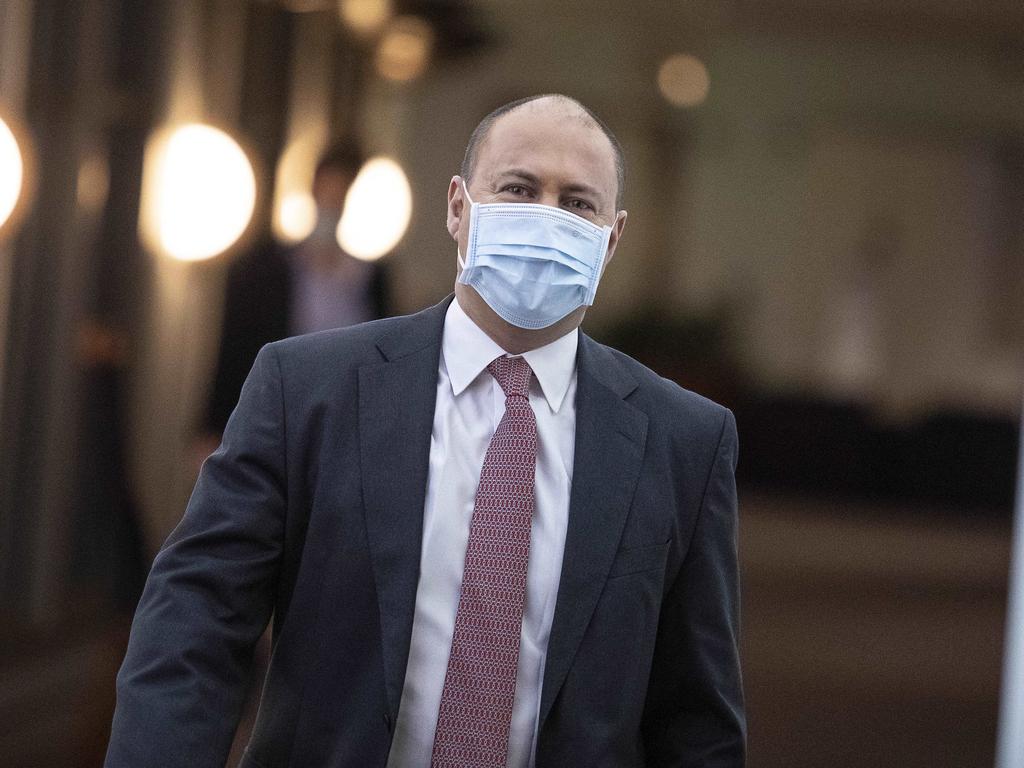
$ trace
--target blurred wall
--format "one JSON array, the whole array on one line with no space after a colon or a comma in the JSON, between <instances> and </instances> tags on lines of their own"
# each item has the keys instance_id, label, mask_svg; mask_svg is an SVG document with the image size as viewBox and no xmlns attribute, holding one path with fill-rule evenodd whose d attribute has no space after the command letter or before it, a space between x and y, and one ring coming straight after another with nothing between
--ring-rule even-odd
<instances>
[{"instance_id":1,"label":"blurred wall","mask_svg":"<svg viewBox=\"0 0 1024 768\"><path fill-rule=\"evenodd\" d=\"M208 263L191 263L153 256L150 260L149 300L143 305L136 345L138 363L133 367L132 396L131 466L144 515L144 531L151 555L180 518L195 476L187 458L214 364L227 257ZM165 96L155 121L157 125L208 121L239 133L247 23L247 4L231 0L182 0L168 6L164 21L166 55Z\"/></svg>"},{"instance_id":2,"label":"blurred wall","mask_svg":"<svg viewBox=\"0 0 1024 768\"><path fill-rule=\"evenodd\" d=\"M33 133L37 162L37 203L9 252L3 255L9 283L2 307L7 318L0 344L4 357L0 410L0 510L4 534L0 540L0 573L4 586L3 612L45 624L58 618L66 601L67 555L75 544L69 519L77 499L79 435L83 397L77 354L80 324L94 296L101 271L95 248L104 228L100 210L78 184L81 169L107 138L104 132L113 103L109 98L97 98L116 57L108 26L112 4L104 0L91 0L66 7L14 1L4 5L3 63L5 67L4 88L10 87L16 113Z\"/></svg>"},{"instance_id":3,"label":"blurred wall","mask_svg":"<svg viewBox=\"0 0 1024 768\"><path fill-rule=\"evenodd\" d=\"M31 3L27 0L11 0L0 5L0 107L21 113L24 107L29 52L28 47L31 16ZM3 390L5 356L3 352L7 335L8 311L11 286L11 250L8 244L0 242L0 394Z\"/></svg>"},{"instance_id":4,"label":"blurred wall","mask_svg":"<svg viewBox=\"0 0 1024 768\"><path fill-rule=\"evenodd\" d=\"M151 292L138 338L139 361L133 370L131 451L133 476L144 513L144 534L148 553L153 554L183 514L202 457L194 446L216 359L226 270L232 259L269 233L275 176L282 155L297 147L311 174L313 162L332 140L352 130L356 94L354 64L333 13L292 14L274 4L226 0L191 0L171 6L166 14L167 55L166 96L158 123L211 122L240 137L255 162L260 187L256 218L248 236L226 254L205 263L185 263L153 256Z\"/></svg>"},{"instance_id":5,"label":"blurred wall","mask_svg":"<svg viewBox=\"0 0 1024 768\"><path fill-rule=\"evenodd\" d=\"M911 9L864 1L849 15L824 2L786 0L766 9L738 3L561 4L483 0L467 4L486 32L485 43L467 54L439 56L422 78L400 85L374 75L371 47L343 34L332 11L293 14L280 4L241 0L95 0L70 6L13 2L4 5L3 88L24 105L47 159L38 206L10 260L3 404L10 478L3 501L32 522L33 545L10 554L11 571L70 545L61 523L76 506L74 478L61 472L103 429L83 424L78 340L85 321L97 320L128 346L127 466L150 554L181 515L197 468L188 453L212 368L227 256L205 264L184 265L149 255L135 241L142 144L151 129L168 120L208 119L250 140L263 189L255 230L266 232L276 163L296 140L354 133L374 152L392 154L405 166L413 187L415 216L404 240L390 257L396 311L414 311L449 293L455 273L454 247L444 227L445 193L473 126L490 109L525 94L559 91L578 97L605 117L627 148L629 226L585 327L600 338L652 312L670 323L709 318L723 325L737 380L754 389L855 401L896 420L944 407L1012 416L1019 408L1024 292L1021 201L1024 63L1021 6L918 3ZM694 53L711 75L707 101L691 109L673 108L657 92L657 67L672 52ZM71 190L90 157L108 163L111 200L101 217ZM29 46L11 31L33 20ZM682 342L672 335L659 342L668 349Z\"/></svg>"},{"instance_id":6,"label":"blurred wall","mask_svg":"<svg viewBox=\"0 0 1024 768\"><path fill-rule=\"evenodd\" d=\"M723 300L742 302L740 342L747 371L766 387L816 391L868 402L892 416L909 417L943 405L1010 414L1019 408L1021 351L1024 346L1024 209L1019 166L1015 183L1004 182L1024 148L1024 61L1020 52L974 49L965 38L957 51L947 41L909 41L887 37L882 29L876 40L834 35L727 35L716 40L709 62L714 84L706 108L701 110L692 172L695 192L684 219L692 247L676 286L677 297L693 308ZM842 353L865 359L845 368ZM864 339L849 338L859 322Z\"/></svg>"},{"instance_id":7,"label":"blurred wall","mask_svg":"<svg viewBox=\"0 0 1024 768\"><path fill-rule=\"evenodd\" d=\"M907 419L939 406L1011 415L1019 409L1024 322L1024 211L1019 165L1024 141L1024 53L1005 45L986 14L957 41L924 24L912 39L893 33L880 9L877 29L761 24L738 10L715 12L705 4L642 4L625 14L615 2L591 3L585 11L536 1L514 4L485 3L500 37L496 52L475 62L441 68L405 91L379 84L366 111L367 135L400 142L414 185L419 214L395 261L400 268L399 299L404 310L420 307L450 289L455 270L453 245L442 226L447 181L457 172L465 140L480 116L509 98L559 90L578 97L607 119L627 148L629 226L586 325L597 334L651 305L672 316L697 316L728 308L735 322L734 346L745 374L764 389L815 393L867 403L887 418ZM707 102L691 111L674 108L659 97L655 80L661 59L678 50L703 55L712 80ZM1012 25L1021 15L1009 9L1005 22Z\"/></svg>"}]
</instances>

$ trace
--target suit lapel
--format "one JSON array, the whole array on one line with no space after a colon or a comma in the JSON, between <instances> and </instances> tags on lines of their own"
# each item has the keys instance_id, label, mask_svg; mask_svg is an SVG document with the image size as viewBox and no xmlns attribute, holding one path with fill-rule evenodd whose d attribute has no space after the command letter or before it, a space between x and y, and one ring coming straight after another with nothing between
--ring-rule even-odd
<instances>
[{"instance_id":1,"label":"suit lapel","mask_svg":"<svg viewBox=\"0 0 1024 768\"><path fill-rule=\"evenodd\" d=\"M393 718L400 703L412 629L421 550L422 526L442 329L449 299L392 327L392 331L377 342L384 361L359 368L359 425L366 528L379 604L387 696ZM574 468L565 551L542 688L539 725L546 719L593 613L618 546L640 470L646 436L647 416L623 400L637 385L618 360L581 333L577 372L577 409Z\"/></svg>"},{"instance_id":2,"label":"suit lapel","mask_svg":"<svg viewBox=\"0 0 1024 768\"><path fill-rule=\"evenodd\" d=\"M635 388L636 382L615 357L581 333L577 370L576 428L574 465L564 557L544 675L538 725L542 727L568 671L595 608L617 549L641 467L647 428L647 416L623 400Z\"/></svg>"},{"instance_id":3,"label":"suit lapel","mask_svg":"<svg viewBox=\"0 0 1024 768\"><path fill-rule=\"evenodd\" d=\"M378 341L377 346L386 361L359 368L359 421L362 473L367 534L379 604L387 696L393 717L397 712L403 685L412 628L421 549L423 509L428 472L430 441L434 412L442 327L449 300L392 326L392 332Z\"/></svg>"}]
</instances>

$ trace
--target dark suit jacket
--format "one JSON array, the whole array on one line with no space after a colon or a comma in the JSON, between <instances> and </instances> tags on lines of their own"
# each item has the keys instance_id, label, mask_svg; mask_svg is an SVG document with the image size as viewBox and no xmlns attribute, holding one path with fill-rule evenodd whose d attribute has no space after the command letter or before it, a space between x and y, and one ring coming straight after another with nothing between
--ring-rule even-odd
<instances>
[{"instance_id":1,"label":"dark suit jacket","mask_svg":"<svg viewBox=\"0 0 1024 768\"><path fill-rule=\"evenodd\" d=\"M424 500L443 318L449 300L418 314L274 343L260 352L219 448L205 464L184 517L157 557L134 621L129 648L117 681L118 699L106 766L127 768L223 766L240 715L253 645L273 614L273 651L255 730L242 765L247 768L299 766L384 767L403 689L417 588ZM536 767L741 766L744 760L745 726L737 648L736 431L730 411L655 375L637 362L582 335L579 346L575 461L564 559L542 688Z\"/></svg>"},{"instance_id":2,"label":"dark suit jacket","mask_svg":"<svg viewBox=\"0 0 1024 768\"><path fill-rule=\"evenodd\" d=\"M289 261L293 249L268 239L230 265L228 273L218 356L212 386L203 415L203 430L209 433L220 434L238 400L240 391L258 353L263 345L291 336L294 273ZM373 271L368 288L371 309L377 319L389 315L387 272L380 262L372 264Z\"/></svg>"}]
</instances>

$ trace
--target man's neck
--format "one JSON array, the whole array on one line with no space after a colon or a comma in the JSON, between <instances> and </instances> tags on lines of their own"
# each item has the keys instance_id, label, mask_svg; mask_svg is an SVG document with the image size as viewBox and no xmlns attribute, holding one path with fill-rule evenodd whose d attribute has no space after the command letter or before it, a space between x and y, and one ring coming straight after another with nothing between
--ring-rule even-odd
<instances>
[{"instance_id":1,"label":"man's neck","mask_svg":"<svg viewBox=\"0 0 1024 768\"><path fill-rule=\"evenodd\" d=\"M524 329L510 324L495 313L472 287L457 282L455 288L456 300L467 316L496 343L509 354L518 355L544 346L560 338L578 327L584 316L586 307L582 307L548 327L537 329Z\"/></svg>"}]
</instances>

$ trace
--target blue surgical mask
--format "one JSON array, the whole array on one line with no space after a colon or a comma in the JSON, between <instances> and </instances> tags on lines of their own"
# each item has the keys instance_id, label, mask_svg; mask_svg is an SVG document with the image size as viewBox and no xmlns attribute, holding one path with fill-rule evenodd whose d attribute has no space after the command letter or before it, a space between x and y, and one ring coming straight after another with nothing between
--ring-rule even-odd
<instances>
[{"instance_id":1,"label":"blue surgical mask","mask_svg":"<svg viewBox=\"0 0 1024 768\"><path fill-rule=\"evenodd\" d=\"M458 282L472 287L498 315L511 324L524 329L540 329L551 325L580 307L593 304L611 234L611 227L599 226L563 209L537 204L509 203L480 204L472 201L463 181L463 193L470 206L470 225L465 262L460 252L459 262L462 269Z\"/></svg>"}]
</instances>

